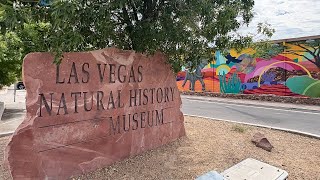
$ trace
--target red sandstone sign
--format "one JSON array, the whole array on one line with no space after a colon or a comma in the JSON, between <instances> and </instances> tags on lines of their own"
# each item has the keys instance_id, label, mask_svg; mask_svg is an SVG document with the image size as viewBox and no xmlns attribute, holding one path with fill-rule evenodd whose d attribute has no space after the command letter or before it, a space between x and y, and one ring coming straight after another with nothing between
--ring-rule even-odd
<instances>
[{"instance_id":1,"label":"red sandstone sign","mask_svg":"<svg viewBox=\"0 0 320 180\"><path fill-rule=\"evenodd\" d=\"M175 140L185 134L183 122L183 116L180 110L181 102L180 95L176 85L176 79L163 55L159 54L149 57L130 51L125 51L112 48L95 51L75 53L66 53L62 62L59 66L53 64L53 57L48 53L35 53L29 54L25 57L23 67L24 82L27 90L26 104L27 108L27 114L25 119L15 132L6 150L6 157L13 179L63 179L110 165L115 162L123 159L160 146Z\"/></svg>"}]
</instances>

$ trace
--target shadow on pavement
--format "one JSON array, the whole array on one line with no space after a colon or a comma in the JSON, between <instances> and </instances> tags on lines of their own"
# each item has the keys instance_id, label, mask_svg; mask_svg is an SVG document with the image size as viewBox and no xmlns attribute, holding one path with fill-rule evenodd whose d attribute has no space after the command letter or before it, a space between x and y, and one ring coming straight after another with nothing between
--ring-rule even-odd
<instances>
[{"instance_id":1,"label":"shadow on pavement","mask_svg":"<svg viewBox=\"0 0 320 180\"><path fill-rule=\"evenodd\" d=\"M25 113L25 109L5 109L1 120L2 121L4 122L13 118L17 118L25 115L26 111Z\"/></svg>"}]
</instances>

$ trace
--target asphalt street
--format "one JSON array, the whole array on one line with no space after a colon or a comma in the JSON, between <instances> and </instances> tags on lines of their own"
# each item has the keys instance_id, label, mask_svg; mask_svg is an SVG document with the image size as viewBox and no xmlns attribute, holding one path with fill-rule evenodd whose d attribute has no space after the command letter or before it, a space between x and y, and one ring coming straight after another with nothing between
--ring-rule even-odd
<instances>
[{"instance_id":1,"label":"asphalt street","mask_svg":"<svg viewBox=\"0 0 320 180\"><path fill-rule=\"evenodd\" d=\"M260 125L273 127L281 129L286 129L303 132L316 135L320 137L320 111L300 108L290 108L273 106L265 105L266 103L258 101L254 104L246 104L246 101L244 100L240 103L230 102L226 99L217 100L201 99L195 99L183 96L182 97L182 110L185 115L191 115L211 118L221 120L234 121L243 123Z\"/></svg>"}]
</instances>

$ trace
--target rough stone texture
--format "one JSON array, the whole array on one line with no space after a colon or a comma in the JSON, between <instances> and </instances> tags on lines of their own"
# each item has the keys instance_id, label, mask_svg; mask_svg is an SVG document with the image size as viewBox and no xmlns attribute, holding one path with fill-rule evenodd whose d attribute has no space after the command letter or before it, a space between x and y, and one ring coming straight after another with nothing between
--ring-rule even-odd
<instances>
[{"instance_id":1,"label":"rough stone texture","mask_svg":"<svg viewBox=\"0 0 320 180\"><path fill-rule=\"evenodd\" d=\"M291 103L296 104L315 105L320 105L320 98L299 97L284 96L268 95L264 95L240 94L226 94L210 92L188 92L184 91L180 94L189 95L203 96L216 97L226 98L241 99L253 100L266 101L272 102Z\"/></svg>"},{"instance_id":2,"label":"rough stone texture","mask_svg":"<svg viewBox=\"0 0 320 180\"><path fill-rule=\"evenodd\" d=\"M56 83L56 66L52 64L54 58L48 53L31 53L25 57L23 65L23 77L27 93L26 105L27 114L25 119L15 132L6 149L6 162L14 179L66 179L72 175L76 175L107 166L115 162L171 142L185 135L183 116L180 110L181 103L180 94L176 85L175 77L169 65L165 63L165 58L162 54L158 53L151 57L130 51L124 51L112 48L97 51L74 53L65 53L59 71L58 82L66 81L62 84ZM137 107L132 99L132 107L130 107L130 89L134 95L134 89L142 89L141 100L137 97ZM102 64L107 63L103 82L100 82L100 75L97 67L98 63ZM50 93L54 93L52 97L52 110L50 116L44 102L41 98L40 93L43 93L50 112ZM114 74L111 75L116 81L110 83L110 74L111 69L116 69ZM118 76L123 78L124 74L128 77L124 83L120 83ZM75 101L75 95L71 96L71 92L82 92ZM121 69L118 74L117 68L121 65L125 65L126 69ZM85 111L85 103L89 110L92 105L92 111ZM162 95L156 91L162 87ZM86 103L83 97L87 91ZM74 61L76 70L71 68ZM105 94L98 95L97 91L101 91ZM113 92L113 102L109 92ZM90 64L83 67L84 62ZM109 64L116 64L111 68ZM75 76L77 72L78 84ZM121 99L117 97L119 91ZM135 71L131 72L131 66ZM77 100L77 108L74 106ZM143 67L137 71L139 66ZM94 93L92 97L90 92ZM119 125L117 120L119 116Z\"/></svg>"},{"instance_id":3,"label":"rough stone texture","mask_svg":"<svg viewBox=\"0 0 320 180\"><path fill-rule=\"evenodd\" d=\"M259 133L254 134L252 141L256 146L261 148L267 151L271 152L271 151L273 147L266 137L262 133L258 132Z\"/></svg>"}]
</instances>

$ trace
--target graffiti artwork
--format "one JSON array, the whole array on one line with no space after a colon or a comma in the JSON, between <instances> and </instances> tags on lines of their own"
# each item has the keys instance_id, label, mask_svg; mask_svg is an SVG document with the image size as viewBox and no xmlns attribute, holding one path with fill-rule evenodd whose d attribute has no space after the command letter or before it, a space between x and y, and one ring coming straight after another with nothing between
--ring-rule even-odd
<instances>
[{"instance_id":1,"label":"graffiti artwork","mask_svg":"<svg viewBox=\"0 0 320 180\"><path fill-rule=\"evenodd\" d=\"M189 64L187 68L185 70L186 74L182 85L183 88L187 82L188 80L189 82L189 90L194 91L195 89L195 83L199 80L201 84L202 88L202 91L205 91L205 84L203 80L202 70L206 65L209 62L205 60L203 60L200 64L196 66L194 70L190 67L192 67L192 64Z\"/></svg>"},{"instance_id":2,"label":"graffiti artwork","mask_svg":"<svg viewBox=\"0 0 320 180\"><path fill-rule=\"evenodd\" d=\"M320 70L319 47L309 47L305 45L286 44L287 49L282 53L276 55L269 59L259 58L254 58L251 56L255 53L255 49L246 49L240 52L233 49L231 49L227 55L223 55L219 50L214 53L215 57L213 61L198 69L197 77L202 77L200 81L188 84L187 80L191 81L190 72L187 70L179 72L177 80L178 88L182 91L207 91L225 93L232 93L237 94L241 93L246 94L269 94L283 96L297 96L320 97ZM199 74L199 69L202 72Z\"/></svg>"}]
</instances>

